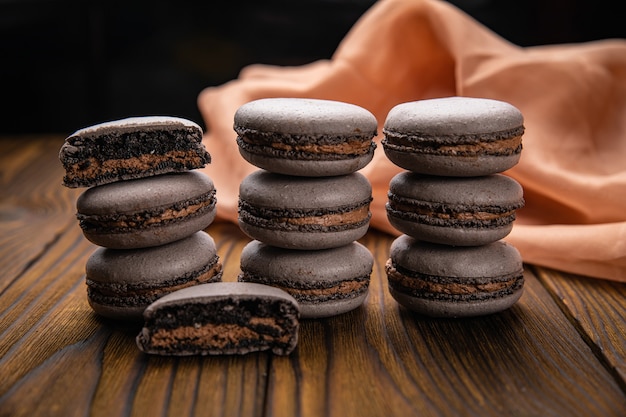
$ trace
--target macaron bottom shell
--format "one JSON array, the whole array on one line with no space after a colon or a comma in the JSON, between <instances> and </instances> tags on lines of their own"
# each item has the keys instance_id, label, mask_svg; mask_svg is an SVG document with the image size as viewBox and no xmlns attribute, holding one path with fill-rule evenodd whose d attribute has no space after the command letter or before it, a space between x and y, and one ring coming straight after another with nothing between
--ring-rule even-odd
<instances>
[{"instance_id":1,"label":"macaron bottom shell","mask_svg":"<svg viewBox=\"0 0 626 417\"><path fill-rule=\"evenodd\" d=\"M347 313L360 307L365 301L368 294L368 290L354 297L320 302L312 302L298 301L300 308L302 319L318 319L331 317Z\"/></svg>"},{"instance_id":2,"label":"macaron bottom shell","mask_svg":"<svg viewBox=\"0 0 626 417\"><path fill-rule=\"evenodd\" d=\"M258 167L278 174L311 177L320 177L344 175L357 171L365 167L372 160L374 152L373 149L366 154L343 159L329 160L310 159L312 160L279 158L260 154L252 153L240 148L239 151L241 155L245 160Z\"/></svg>"},{"instance_id":3,"label":"macaron bottom shell","mask_svg":"<svg viewBox=\"0 0 626 417\"><path fill-rule=\"evenodd\" d=\"M388 220L393 227L405 234L417 239L433 243L455 246L478 246L498 241L505 237L512 231L513 223L497 227L482 228L480 227L458 227L452 226L448 227L440 226L436 226L409 221L398 218L388 214Z\"/></svg>"},{"instance_id":4,"label":"macaron bottom shell","mask_svg":"<svg viewBox=\"0 0 626 417\"><path fill-rule=\"evenodd\" d=\"M336 231L288 231L259 227L240 221L239 226L242 231L251 238L281 248L288 249L311 250L326 249L338 247L348 244L361 238L367 233L369 226L369 222L355 228Z\"/></svg>"},{"instance_id":5,"label":"macaron bottom shell","mask_svg":"<svg viewBox=\"0 0 626 417\"><path fill-rule=\"evenodd\" d=\"M214 220L216 216L215 204L212 208L196 215L183 218L176 221L166 222L161 224L155 223L147 227L120 231L102 232L82 230L85 238L96 245L108 248L117 249L134 249L159 246L177 241L204 229L210 225Z\"/></svg>"},{"instance_id":6,"label":"macaron bottom shell","mask_svg":"<svg viewBox=\"0 0 626 417\"><path fill-rule=\"evenodd\" d=\"M467 177L488 175L505 171L515 166L519 161L520 157L520 153L508 155L486 155L464 156L442 155L430 154L415 152L410 150L402 151L383 147L385 154L390 161L396 165L412 172L423 174L439 176Z\"/></svg>"},{"instance_id":7,"label":"macaron bottom shell","mask_svg":"<svg viewBox=\"0 0 626 417\"><path fill-rule=\"evenodd\" d=\"M523 288L518 289L512 293L500 298L476 301L452 301L422 298L403 293L392 288L389 288L390 295L401 305L409 310L422 315L435 318L453 318L474 317L488 315L498 313L508 309L514 305L523 294Z\"/></svg>"}]
</instances>

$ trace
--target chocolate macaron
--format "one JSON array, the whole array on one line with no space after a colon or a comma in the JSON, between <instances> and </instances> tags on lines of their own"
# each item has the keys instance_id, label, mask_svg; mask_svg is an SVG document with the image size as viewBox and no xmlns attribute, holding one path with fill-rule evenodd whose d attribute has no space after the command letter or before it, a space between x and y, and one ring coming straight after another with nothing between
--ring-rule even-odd
<instances>
[{"instance_id":1,"label":"chocolate macaron","mask_svg":"<svg viewBox=\"0 0 626 417\"><path fill-rule=\"evenodd\" d=\"M260 283L277 287L289 293L298 301L302 319L329 317L350 311L360 306L366 298L374 261L369 250L357 242L336 248L312 251L304 251L278 248L255 240L247 244L242 251L241 256L239 281Z\"/></svg>"},{"instance_id":2,"label":"chocolate macaron","mask_svg":"<svg viewBox=\"0 0 626 417\"><path fill-rule=\"evenodd\" d=\"M277 174L262 170L258 170L249 175L241 182L239 192L239 227L250 237L278 247L308 250L329 248L342 246L359 239L367 232L371 215L369 208L372 197L372 189L368 180L359 173L328 177L299 177L296 182L293 176Z\"/></svg>"},{"instance_id":3,"label":"chocolate macaron","mask_svg":"<svg viewBox=\"0 0 626 417\"><path fill-rule=\"evenodd\" d=\"M299 312L296 300L284 291L274 287L254 283L222 282L201 285L176 291L157 300L144 311L144 326L136 339L139 349L150 354L179 356L192 355L217 355L240 354L269 350L278 355L289 355L297 345L299 325Z\"/></svg>"},{"instance_id":4,"label":"chocolate macaron","mask_svg":"<svg viewBox=\"0 0 626 417\"><path fill-rule=\"evenodd\" d=\"M510 177L500 174L477 177L444 177L423 175L405 171L394 176L390 182L386 207L387 216L392 226L401 232L424 241L459 246L481 245L499 240L508 235L512 229L516 210L524 206L523 191L519 183Z\"/></svg>"},{"instance_id":5,"label":"chocolate macaron","mask_svg":"<svg viewBox=\"0 0 626 417\"><path fill-rule=\"evenodd\" d=\"M387 157L396 165L410 171L426 174L448 176L479 176L505 171L518 163L522 148L522 136L524 131L523 116L517 108L508 103L492 99L461 97L446 97L398 104L388 113L383 130L385 136L381 143Z\"/></svg>"},{"instance_id":6,"label":"chocolate macaron","mask_svg":"<svg viewBox=\"0 0 626 417\"><path fill-rule=\"evenodd\" d=\"M141 320L144 309L157 299L171 292L187 287L221 280L222 269L213 239L207 233L200 231L184 239L168 244L155 247L131 250L114 250L100 247L90 256L86 264L86 279L88 299L91 306L96 313L109 318L131 320Z\"/></svg>"},{"instance_id":7,"label":"chocolate macaron","mask_svg":"<svg viewBox=\"0 0 626 417\"><path fill-rule=\"evenodd\" d=\"M234 117L234 129L238 135L237 141L241 155L255 166L277 173L299 176L321 176L342 175L357 171L365 166L371 161L376 146L372 139L377 133L377 120L372 113L356 105L336 101L304 98L267 98L253 101L245 104L238 109Z\"/></svg>"},{"instance_id":8,"label":"chocolate macaron","mask_svg":"<svg viewBox=\"0 0 626 417\"><path fill-rule=\"evenodd\" d=\"M84 191L77 199L77 217L85 237L93 243L100 246L117 249L130 249L162 245L188 236L209 226L215 218L216 210L216 200L214 184L208 176L198 171L167 174L135 180L123 181L90 188Z\"/></svg>"},{"instance_id":9,"label":"chocolate macaron","mask_svg":"<svg viewBox=\"0 0 626 417\"><path fill-rule=\"evenodd\" d=\"M67 138L61 148L59 158L66 172L62 183L68 187L90 187L123 180L136 179L172 172L180 172L204 167L211 159L202 142L203 131L198 124L185 119L166 116L147 116L130 118L103 123L78 130Z\"/></svg>"},{"instance_id":10,"label":"chocolate macaron","mask_svg":"<svg viewBox=\"0 0 626 417\"><path fill-rule=\"evenodd\" d=\"M454 248L446 245L438 245L420 241L403 234L393 242L390 249L390 257L386 265L390 295L401 305L417 313L434 317L465 317L485 315L502 311L512 306L522 296L524 280L522 259L518 251L511 245L503 241L480 246Z\"/></svg>"}]
</instances>

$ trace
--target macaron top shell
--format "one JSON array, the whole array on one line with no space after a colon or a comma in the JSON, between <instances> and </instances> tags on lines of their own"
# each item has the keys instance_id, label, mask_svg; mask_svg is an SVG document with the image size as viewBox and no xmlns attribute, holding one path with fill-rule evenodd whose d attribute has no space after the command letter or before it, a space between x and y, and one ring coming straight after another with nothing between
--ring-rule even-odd
<instances>
[{"instance_id":1,"label":"macaron top shell","mask_svg":"<svg viewBox=\"0 0 626 417\"><path fill-rule=\"evenodd\" d=\"M101 283L120 284L157 283L168 282L172 280L200 270L215 259L217 254L214 240L206 232L200 231L187 238L179 240L169 244L148 248L129 250L121 250L101 248L96 249L86 263L86 275L89 280Z\"/></svg>"},{"instance_id":2,"label":"macaron top shell","mask_svg":"<svg viewBox=\"0 0 626 417\"><path fill-rule=\"evenodd\" d=\"M274 282L283 281L309 283L322 281L329 282L339 282L370 275L373 267L373 257L367 248L357 242L337 248L327 250L301 251L285 250L254 240L244 247L241 254L241 269L249 273L264 277L271 277Z\"/></svg>"},{"instance_id":3,"label":"macaron top shell","mask_svg":"<svg viewBox=\"0 0 626 417\"><path fill-rule=\"evenodd\" d=\"M482 278L499 277L522 272L523 266L521 255L515 247L501 240L490 244L478 246L456 247L433 244L417 240L406 235L402 235L393 242L390 248L390 258L396 264L406 269L417 273L434 276L449 277Z\"/></svg>"},{"instance_id":4,"label":"macaron top shell","mask_svg":"<svg viewBox=\"0 0 626 417\"><path fill-rule=\"evenodd\" d=\"M239 134L244 134L247 130L292 135L319 135L364 136L371 138L376 135L377 121L374 115L365 109L353 104L329 100L294 98L267 98L249 102L240 107L236 112L234 118L234 129Z\"/></svg>"},{"instance_id":5,"label":"macaron top shell","mask_svg":"<svg viewBox=\"0 0 626 417\"><path fill-rule=\"evenodd\" d=\"M201 135L202 131L201 127L194 122L186 119L170 116L144 116L142 117L133 117L112 121L102 123L78 130L71 135L70 138L75 136L86 137L105 134L109 132L134 131L156 131L164 128L171 129L176 127L185 128L191 128L195 130Z\"/></svg>"},{"instance_id":6,"label":"macaron top shell","mask_svg":"<svg viewBox=\"0 0 626 417\"><path fill-rule=\"evenodd\" d=\"M87 189L78 198L76 204L79 213L91 215L109 214L113 212L120 213L129 213L152 207L168 206L182 201L186 201L215 191L213 182L207 175L197 171L189 171L181 173L174 173L127 181L121 181Z\"/></svg>"},{"instance_id":7,"label":"macaron top shell","mask_svg":"<svg viewBox=\"0 0 626 417\"><path fill-rule=\"evenodd\" d=\"M271 173L263 170L257 170L249 175L241 182L239 192L240 199L250 204L261 207L274 208L310 209L315 208L332 208L344 206L370 200L372 191L371 184L361 173L354 173L342 176L326 177L302 177L295 181L292 177L284 175Z\"/></svg>"},{"instance_id":8,"label":"macaron top shell","mask_svg":"<svg viewBox=\"0 0 626 417\"><path fill-rule=\"evenodd\" d=\"M476 177L444 177L423 175L406 171L400 173L393 177L389 184L389 193L398 196L411 199L446 204L454 204L470 206L480 206L499 205L520 207L523 203L523 189L519 183L510 177L500 174Z\"/></svg>"},{"instance_id":9,"label":"macaron top shell","mask_svg":"<svg viewBox=\"0 0 626 417\"><path fill-rule=\"evenodd\" d=\"M383 130L384 134L407 134L415 136L423 135L427 137L440 136L496 134L500 131L506 137L519 135L523 129L523 116L517 108L508 103L491 99L464 97L448 97L436 99L423 100L399 104L388 113Z\"/></svg>"},{"instance_id":10,"label":"macaron top shell","mask_svg":"<svg viewBox=\"0 0 626 417\"><path fill-rule=\"evenodd\" d=\"M246 299L271 299L288 302L298 309L297 301L290 295L286 292L278 288L262 284L252 283L230 282L216 282L188 287L168 294L160 298L147 307L144 312L144 318L149 319L161 308L172 305L175 306L190 302L199 303L209 303L221 300L227 300L235 298Z\"/></svg>"}]
</instances>

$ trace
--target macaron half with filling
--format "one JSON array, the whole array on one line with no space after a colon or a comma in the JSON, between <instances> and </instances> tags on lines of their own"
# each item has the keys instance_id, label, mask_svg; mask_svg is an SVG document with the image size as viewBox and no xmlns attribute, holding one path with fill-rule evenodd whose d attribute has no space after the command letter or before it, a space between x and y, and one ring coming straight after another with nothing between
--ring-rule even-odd
<instances>
[{"instance_id":1,"label":"macaron half with filling","mask_svg":"<svg viewBox=\"0 0 626 417\"><path fill-rule=\"evenodd\" d=\"M157 299L171 292L187 287L221 280L222 268L213 239L207 233L199 231L184 239L168 244L150 248L127 250L108 249L100 247L90 256L86 264L86 278L88 301L94 311L104 317L129 320L141 320L144 309Z\"/></svg>"},{"instance_id":2,"label":"macaron half with filling","mask_svg":"<svg viewBox=\"0 0 626 417\"><path fill-rule=\"evenodd\" d=\"M377 121L374 115L362 107L352 104L329 100L301 98L265 98L246 103L237 110L234 117L234 129L238 135L237 141L241 155L249 162L258 167L277 173L300 176L321 176L342 175L357 171L367 165L372 160L376 144L371 140L377 134Z\"/></svg>"},{"instance_id":3,"label":"macaron half with filling","mask_svg":"<svg viewBox=\"0 0 626 417\"><path fill-rule=\"evenodd\" d=\"M76 131L66 139L60 150L59 158L66 171L63 181L64 185L70 188L95 186L118 181L142 178L172 172L180 172L203 167L211 161L211 157L202 143L203 132L199 125L187 119L168 116L146 116L128 118L99 124Z\"/></svg>"},{"instance_id":4,"label":"macaron half with filling","mask_svg":"<svg viewBox=\"0 0 626 417\"><path fill-rule=\"evenodd\" d=\"M259 170L250 174L240 183L238 220L240 228L251 238L282 248L310 250L343 246L364 236L368 229L371 216L369 208L372 197L372 189L368 180L358 172L341 176L325 177L301 177L295 180L293 176L272 173L265 170Z\"/></svg>"},{"instance_id":5,"label":"macaron half with filling","mask_svg":"<svg viewBox=\"0 0 626 417\"><path fill-rule=\"evenodd\" d=\"M418 173L447 176L478 176L502 172L516 165L521 155L524 127L522 113L511 104L497 100L466 97L448 97L410 102L397 105L387 115L383 129L384 138L381 142L386 156L397 166Z\"/></svg>"},{"instance_id":6,"label":"macaron half with filling","mask_svg":"<svg viewBox=\"0 0 626 417\"><path fill-rule=\"evenodd\" d=\"M312 251L291 250L276 247L254 240L245 246L241 254L241 273L238 278L239 281L260 283L277 287L289 293L298 301L302 319L336 316L355 309L363 303L367 295L374 261L370 251L358 242L335 248Z\"/></svg>"},{"instance_id":7,"label":"macaron half with filling","mask_svg":"<svg viewBox=\"0 0 626 417\"><path fill-rule=\"evenodd\" d=\"M297 302L287 293L277 288L255 283L222 282L201 285L180 290L162 297L146 308L144 315L144 326L136 338L139 349L145 353L170 356L243 354L268 350L277 355L287 355L294 350L298 342L299 320L299 311Z\"/></svg>"},{"instance_id":8,"label":"macaron half with filling","mask_svg":"<svg viewBox=\"0 0 626 417\"><path fill-rule=\"evenodd\" d=\"M434 317L465 317L485 315L503 311L516 303L523 293L524 280L522 259L516 248L503 241L480 246L454 248L446 245L438 245L419 241L406 235L402 235L393 241L390 250L390 257L386 264L386 270L390 294L401 305L417 313Z\"/></svg>"},{"instance_id":9,"label":"macaron half with filling","mask_svg":"<svg viewBox=\"0 0 626 417\"><path fill-rule=\"evenodd\" d=\"M216 210L216 192L212 181L206 174L196 171L190 171L181 173L167 174L136 180L123 181L90 188L83 192L77 199L77 217L85 237L94 244L105 247L117 249L130 249L162 245L188 236L209 226L215 218Z\"/></svg>"},{"instance_id":10,"label":"macaron half with filling","mask_svg":"<svg viewBox=\"0 0 626 417\"><path fill-rule=\"evenodd\" d=\"M512 229L515 218L515 211L524 206L523 190L520 184L510 177L500 174L477 177L443 177L423 175L406 171L398 174L390 181L386 208L388 220L396 229L415 238L429 242L459 246L480 245L496 241L508 235Z\"/></svg>"}]
</instances>

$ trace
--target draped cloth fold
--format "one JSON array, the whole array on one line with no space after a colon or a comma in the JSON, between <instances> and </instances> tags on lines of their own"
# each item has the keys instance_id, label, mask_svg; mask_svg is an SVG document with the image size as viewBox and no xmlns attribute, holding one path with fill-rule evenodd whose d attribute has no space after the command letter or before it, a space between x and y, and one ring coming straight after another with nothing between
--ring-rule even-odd
<instances>
[{"instance_id":1,"label":"draped cloth fold","mask_svg":"<svg viewBox=\"0 0 626 417\"><path fill-rule=\"evenodd\" d=\"M342 41L331 58L296 67L254 65L244 68L237 79L220 86L207 88L198 95L198 106L206 125L204 142L214 161L204 171L214 180L218 195L218 218L236 222L239 182L255 169L239 155L233 128L233 116L238 107L251 100L269 97L305 97L338 100L359 105L374 113L379 123L378 147L372 162L360 171L371 181L373 190L371 227L398 235L386 218L385 206L389 181L400 169L387 160L380 144L382 126L389 110L399 103L423 99L450 96L485 97L509 102L523 111L525 128L521 163L504 173L518 180L524 188L526 206L519 210L513 230L506 240L518 248L525 262L598 278L626 281L626 40L618 39L582 43L521 48L506 41L452 5L438 0L381 0L362 16Z\"/></svg>"}]
</instances>

